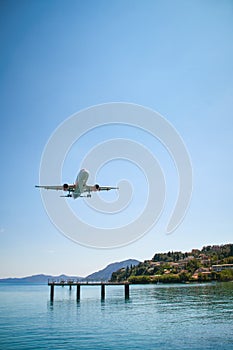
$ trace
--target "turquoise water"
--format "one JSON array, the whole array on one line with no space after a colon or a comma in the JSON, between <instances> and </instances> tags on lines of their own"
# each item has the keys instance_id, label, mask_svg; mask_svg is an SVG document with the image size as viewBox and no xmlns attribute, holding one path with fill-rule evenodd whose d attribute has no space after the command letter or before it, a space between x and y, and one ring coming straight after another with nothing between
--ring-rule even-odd
<instances>
[{"instance_id":1,"label":"turquoise water","mask_svg":"<svg viewBox=\"0 0 233 350\"><path fill-rule=\"evenodd\" d=\"M188 285L152 285L130 286L130 299L125 301L123 286L107 286L105 302L100 299L100 287L81 287L81 302L75 302L76 291L74 287L71 293L67 287L55 287L55 295L53 303L49 299L49 287L45 285L12 285L0 284L0 350L17 349L110 349L151 349L182 349L186 350L191 349L233 349L233 283Z\"/></svg>"}]
</instances>

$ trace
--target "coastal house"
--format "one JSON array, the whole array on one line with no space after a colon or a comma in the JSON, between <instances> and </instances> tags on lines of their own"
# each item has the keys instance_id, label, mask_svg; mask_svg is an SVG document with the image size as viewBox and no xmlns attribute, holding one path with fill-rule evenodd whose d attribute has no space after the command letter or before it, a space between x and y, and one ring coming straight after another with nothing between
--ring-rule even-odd
<instances>
[{"instance_id":1,"label":"coastal house","mask_svg":"<svg viewBox=\"0 0 233 350\"><path fill-rule=\"evenodd\" d=\"M212 265L212 270L216 272L220 272L227 269L233 269L233 264L224 264L220 265Z\"/></svg>"},{"instance_id":2,"label":"coastal house","mask_svg":"<svg viewBox=\"0 0 233 350\"><path fill-rule=\"evenodd\" d=\"M200 274L203 275L207 275L207 276L211 275L211 272L209 268L208 268L201 267L197 269L192 276L192 278L196 280L198 279Z\"/></svg>"}]
</instances>

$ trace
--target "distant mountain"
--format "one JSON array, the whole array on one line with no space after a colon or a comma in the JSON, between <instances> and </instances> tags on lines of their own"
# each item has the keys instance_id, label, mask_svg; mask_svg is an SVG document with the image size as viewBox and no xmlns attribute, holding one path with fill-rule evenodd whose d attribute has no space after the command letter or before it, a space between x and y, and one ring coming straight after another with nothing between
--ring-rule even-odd
<instances>
[{"instance_id":1,"label":"distant mountain","mask_svg":"<svg viewBox=\"0 0 233 350\"><path fill-rule=\"evenodd\" d=\"M47 284L48 282L48 280L69 280L69 279L77 281L76 280L82 281L80 280L84 279L81 277L73 276L69 276L63 275L55 276L40 274L41 275L26 276L28 277L18 278L10 278L0 279L0 283L30 283Z\"/></svg>"},{"instance_id":2,"label":"distant mountain","mask_svg":"<svg viewBox=\"0 0 233 350\"><path fill-rule=\"evenodd\" d=\"M84 278L84 280L93 281L108 281L111 277L113 272L115 272L119 270L120 269L133 266L137 266L140 262L137 260L131 259L126 260L121 262L116 262L109 265L107 267Z\"/></svg>"},{"instance_id":3,"label":"distant mountain","mask_svg":"<svg viewBox=\"0 0 233 350\"><path fill-rule=\"evenodd\" d=\"M54 276L41 274L37 275L29 276L21 278L8 278L0 279L0 283L30 283L47 284L49 279L50 280L55 280L53 281L60 280L58 281L63 280L68 281L66 280L83 281L108 281L111 277L113 272L115 272L119 269L138 265L139 261L131 259L125 261L113 263L109 265L105 268L86 277L70 276L64 275Z\"/></svg>"}]
</instances>

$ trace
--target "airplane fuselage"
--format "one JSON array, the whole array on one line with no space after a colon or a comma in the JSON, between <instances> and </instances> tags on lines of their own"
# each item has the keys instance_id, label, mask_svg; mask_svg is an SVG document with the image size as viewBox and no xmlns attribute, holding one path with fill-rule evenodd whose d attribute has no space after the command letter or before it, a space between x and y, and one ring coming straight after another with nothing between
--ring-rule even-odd
<instances>
[{"instance_id":1,"label":"airplane fuselage","mask_svg":"<svg viewBox=\"0 0 233 350\"><path fill-rule=\"evenodd\" d=\"M89 176L89 172L85 169L81 169L80 172L79 172L75 182L75 188L72 194L72 197L75 199L79 197L84 191L85 193L86 185Z\"/></svg>"}]
</instances>

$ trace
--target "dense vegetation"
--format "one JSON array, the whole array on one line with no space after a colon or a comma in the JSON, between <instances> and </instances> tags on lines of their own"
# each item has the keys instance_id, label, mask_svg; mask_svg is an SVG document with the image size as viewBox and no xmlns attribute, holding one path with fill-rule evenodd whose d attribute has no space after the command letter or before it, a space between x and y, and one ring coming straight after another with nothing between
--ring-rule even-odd
<instances>
[{"instance_id":1,"label":"dense vegetation","mask_svg":"<svg viewBox=\"0 0 233 350\"><path fill-rule=\"evenodd\" d=\"M170 283L199 281L233 281L233 269L228 269L217 272L211 267L214 265L233 264L233 244L219 245L202 247L202 250L194 249L190 252L178 252L156 253L152 259L140 263L136 266L133 266L121 269L113 273L111 279L112 282L117 282L128 281L132 283L156 283L160 282L165 283Z\"/></svg>"}]
</instances>

